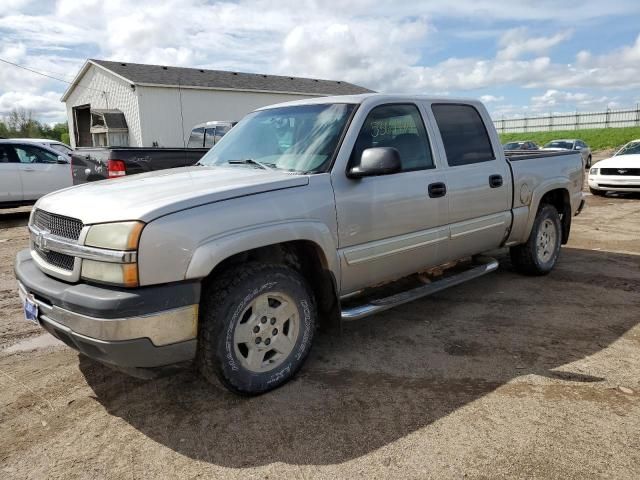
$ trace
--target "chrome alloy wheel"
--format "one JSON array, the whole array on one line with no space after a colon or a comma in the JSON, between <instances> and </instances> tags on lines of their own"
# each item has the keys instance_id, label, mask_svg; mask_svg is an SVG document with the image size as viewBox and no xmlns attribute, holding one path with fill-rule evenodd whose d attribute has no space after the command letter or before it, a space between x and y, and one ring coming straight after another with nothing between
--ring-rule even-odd
<instances>
[{"instance_id":1,"label":"chrome alloy wheel","mask_svg":"<svg viewBox=\"0 0 640 480\"><path fill-rule=\"evenodd\" d=\"M300 315L296 304L290 296L276 291L262 294L255 298L242 314L234 332L234 349L237 357L243 367L248 370L257 373L269 371L277 367L286 360L296 344L300 325Z\"/></svg>"},{"instance_id":2,"label":"chrome alloy wheel","mask_svg":"<svg viewBox=\"0 0 640 480\"><path fill-rule=\"evenodd\" d=\"M555 225L553 221L547 218L543 222L539 228L536 240L536 250L538 258L541 262L546 263L551 260L555 252L557 241L557 233Z\"/></svg>"}]
</instances>

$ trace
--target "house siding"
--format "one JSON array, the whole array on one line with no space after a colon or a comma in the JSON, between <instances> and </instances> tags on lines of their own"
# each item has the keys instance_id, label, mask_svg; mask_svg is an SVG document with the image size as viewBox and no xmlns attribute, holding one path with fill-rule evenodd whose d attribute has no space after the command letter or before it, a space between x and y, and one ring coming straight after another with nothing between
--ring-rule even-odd
<instances>
[{"instance_id":1,"label":"house siding","mask_svg":"<svg viewBox=\"0 0 640 480\"><path fill-rule=\"evenodd\" d=\"M103 109L114 108L121 110L125 116L129 131L129 146L143 146L138 100L137 94L127 82L101 68L91 65L83 76L78 81L79 85L72 90L66 100L66 105L71 144L75 149L73 107L90 104L92 108L99 108Z\"/></svg>"},{"instance_id":2,"label":"house siding","mask_svg":"<svg viewBox=\"0 0 640 480\"><path fill-rule=\"evenodd\" d=\"M257 108L273 104L312 97L312 95L298 94L249 92L203 89L138 86L136 90L140 108L140 121L142 125L142 145L149 147L155 142L161 147L183 147L187 143L192 127L196 124L214 120L224 120L236 121Z\"/></svg>"}]
</instances>

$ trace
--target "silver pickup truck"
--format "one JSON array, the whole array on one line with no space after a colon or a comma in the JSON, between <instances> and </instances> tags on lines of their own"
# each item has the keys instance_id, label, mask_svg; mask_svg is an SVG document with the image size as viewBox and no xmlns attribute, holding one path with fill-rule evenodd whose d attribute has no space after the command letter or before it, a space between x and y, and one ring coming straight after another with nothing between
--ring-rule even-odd
<instances>
[{"instance_id":1,"label":"silver pickup truck","mask_svg":"<svg viewBox=\"0 0 640 480\"><path fill-rule=\"evenodd\" d=\"M249 114L194 166L148 173L77 186L45 196L35 205L29 223L31 247L17 255L15 270L27 317L87 356L140 376L194 362L205 377L241 394L259 394L284 384L299 370L308 355L317 326L335 326L438 291L497 269L497 262L481 253L508 246L514 268L528 275L545 275L556 265L561 245L568 241L572 218L582 209L583 168L580 153L525 154L506 158L486 108L478 101L372 94L297 101L264 108Z\"/></svg>"}]
</instances>

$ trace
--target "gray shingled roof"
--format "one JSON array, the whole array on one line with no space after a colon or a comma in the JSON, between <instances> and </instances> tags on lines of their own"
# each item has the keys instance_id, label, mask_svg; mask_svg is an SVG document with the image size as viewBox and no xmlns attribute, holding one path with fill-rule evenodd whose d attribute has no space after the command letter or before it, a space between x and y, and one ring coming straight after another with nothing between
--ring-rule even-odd
<instances>
[{"instance_id":1,"label":"gray shingled roof","mask_svg":"<svg viewBox=\"0 0 640 480\"><path fill-rule=\"evenodd\" d=\"M129 80L135 84L148 84L229 89L261 91L286 92L325 95L344 95L370 93L372 90L342 81L321 80L308 78L269 75L213 70L130 63L90 59L91 61Z\"/></svg>"}]
</instances>

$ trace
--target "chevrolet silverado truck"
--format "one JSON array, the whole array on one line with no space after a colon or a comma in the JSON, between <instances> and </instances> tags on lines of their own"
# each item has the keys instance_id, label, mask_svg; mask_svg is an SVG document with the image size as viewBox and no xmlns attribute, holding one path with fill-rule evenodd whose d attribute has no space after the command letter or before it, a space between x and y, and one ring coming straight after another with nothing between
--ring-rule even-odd
<instances>
[{"instance_id":1,"label":"chevrolet silverado truck","mask_svg":"<svg viewBox=\"0 0 640 480\"><path fill-rule=\"evenodd\" d=\"M583 208L583 168L579 152L505 155L487 111L479 101L371 94L305 100L268 107L249 114L195 165L72 187L40 198L29 219L30 248L17 254L15 269L26 316L81 353L140 377L194 362L204 377L241 394L260 394L286 383L301 367L310 350L317 326L339 326L341 321L359 319L489 273L498 267L497 260L482 254L501 247L510 248L512 267L527 275L544 275L551 271L570 232L572 218Z\"/></svg>"}]
</instances>

